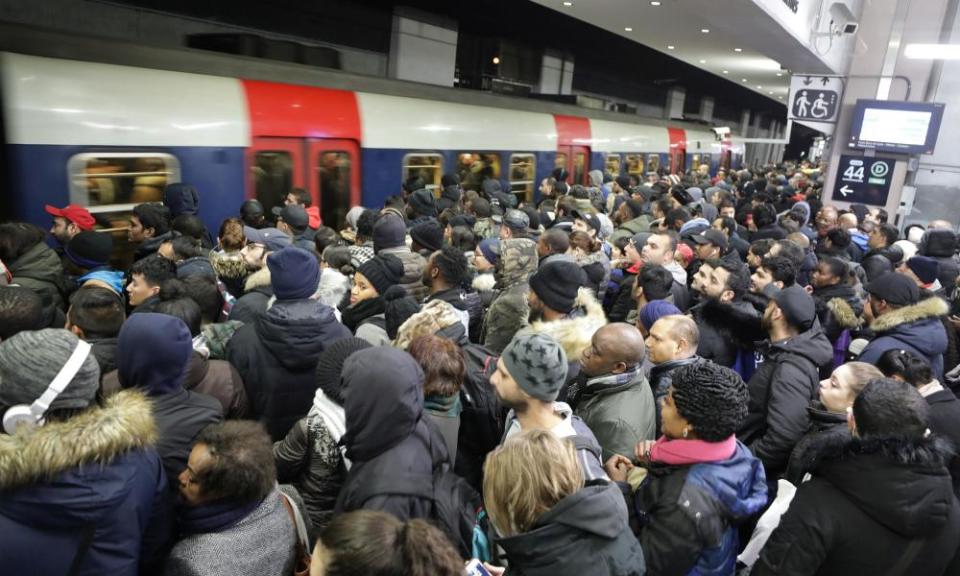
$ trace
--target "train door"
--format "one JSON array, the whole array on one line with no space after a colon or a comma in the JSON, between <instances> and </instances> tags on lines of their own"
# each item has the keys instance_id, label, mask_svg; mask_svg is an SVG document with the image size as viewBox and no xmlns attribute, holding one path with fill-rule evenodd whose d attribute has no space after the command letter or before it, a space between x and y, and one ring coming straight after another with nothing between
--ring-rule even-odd
<instances>
[{"instance_id":1,"label":"train door","mask_svg":"<svg viewBox=\"0 0 960 576\"><path fill-rule=\"evenodd\" d=\"M314 199L315 205L319 206L321 218L324 224L339 230L344 226L346 214L352 206L360 205L360 187L359 146L355 141L342 139L313 139L308 141L307 163L309 175L309 191Z\"/></svg>"},{"instance_id":2,"label":"train door","mask_svg":"<svg viewBox=\"0 0 960 576\"><path fill-rule=\"evenodd\" d=\"M282 206L287 195L292 188L306 188L304 166L304 141L297 138L255 138L249 152L248 161L249 171L248 190L253 191L253 197L262 203L269 219L271 209L276 206Z\"/></svg>"},{"instance_id":3,"label":"train door","mask_svg":"<svg viewBox=\"0 0 960 576\"><path fill-rule=\"evenodd\" d=\"M676 128L668 128L670 155L670 174L681 174L685 173L686 145L685 130Z\"/></svg>"},{"instance_id":4,"label":"train door","mask_svg":"<svg viewBox=\"0 0 960 576\"><path fill-rule=\"evenodd\" d=\"M588 179L590 152L590 147L579 145L562 145L558 147L556 159L556 167L563 167L568 171L569 177L567 182L571 185L578 184L585 185L589 184Z\"/></svg>"}]
</instances>

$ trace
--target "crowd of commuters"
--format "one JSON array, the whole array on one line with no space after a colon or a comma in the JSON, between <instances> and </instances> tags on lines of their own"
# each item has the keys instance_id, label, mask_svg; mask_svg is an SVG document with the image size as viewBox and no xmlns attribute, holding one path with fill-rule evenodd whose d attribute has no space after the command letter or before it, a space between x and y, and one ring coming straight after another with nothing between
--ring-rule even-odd
<instances>
[{"instance_id":1,"label":"crowd of commuters","mask_svg":"<svg viewBox=\"0 0 960 576\"><path fill-rule=\"evenodd\" d=\"M0 223L0 571L11 574L320 575L492 575L843 574L960 574L960 401L960 298L958 238L951 223L938 220L901 232L881 209L823 204L821 172L813 166L785 164L757 170L637 178L590 173L591 186L571 185L563 168L541 182L536 204L523 203L492 179L461 186L455 175L445 175L438 196L413 176L381 208L352 207L342 222L322 222L308 195L296 189L267 214L258 200L248 200L211 235L200 218L202 193L185 183L167 186L163 203L139 204L131 213L126 252L83 206L45 207L53 219L49 235L28 223Z\"/></svg>"}]
</instances>

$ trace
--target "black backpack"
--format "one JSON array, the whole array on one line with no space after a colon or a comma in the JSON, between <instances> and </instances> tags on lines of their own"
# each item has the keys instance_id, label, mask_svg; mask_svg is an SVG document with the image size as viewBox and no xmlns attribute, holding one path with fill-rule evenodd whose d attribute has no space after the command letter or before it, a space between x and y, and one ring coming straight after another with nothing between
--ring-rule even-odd
<instances>
[{"instance_id":1,"label":"black backpack","mask_svg":"<svg viewBox=\"0 0 960 576\"><path fill-rule=\"evenodd\" d=\"M489 349L477 344L466 344L462 346L466 369L466 373L460 393L462 408L460 419L455 471L478 491L482 490L482 468L487 454L499 445L503 430L505 411L501 405L490 382L491 375L495 372L499 357Z\"/></svg>"},{"instance_id":2,"label":"black backpack","mask_svg":"<svg viewBox=\"0 0 960 576\"><path fill-rule=\"evenodd\" d=\"M418 474L396 474L384 475L364 482L352 499L361 505L372 497L387 495L398 495L418 497L432 502L429 520L445 533L465 559L473 556L474 529L477 524L479 515L483 508L481 497L465 480L450 470L449 465L444 462L432 475Z\"/></svg>"}]
</instances>

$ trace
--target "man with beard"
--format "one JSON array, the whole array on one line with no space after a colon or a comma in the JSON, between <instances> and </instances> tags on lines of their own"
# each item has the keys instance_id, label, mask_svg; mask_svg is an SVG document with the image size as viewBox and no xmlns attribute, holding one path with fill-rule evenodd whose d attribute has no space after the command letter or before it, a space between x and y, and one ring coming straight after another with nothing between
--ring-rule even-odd
<instances>
[{"instance_id":1,"label":"man with beard","mask_svg":"<svg viewBox=\"0 0 960 576\"><path fill-rule=\"evenodd\" d=\"M768 337L759 347L765 358L748 382L750 397L747 416L738 432L738 436L764 464L769 487L775 492L777 479L785 470L790 454L797 442L806 432L810 424L807 406L818 397L819 370L832 360L832 346L817 321L814 299L802 288L795 285L779 291L770 300L764 312L762 326Z\"/></svg>"},{"instance_id":2,"label":"man with beard","mask_svg":"<svg viewBox=\"0 0 960 576\"><path fill-rule=\"evenodd\" d=\"M637 200L630 199L621 203L619 207L613 214L612 219L616 229L610 240L611 244L621 237L630 237L642 232L648 232L650 228L650 221L648 216L643 212L643 203Z\"/></svg>"},{"instance_id":3,"label":"man with beard","mask_svg":"<svg viewBox=\"0 0 960 576\"><path fill-rule=\"evenodd\" d=\"M272 253L291 245L292 241L288 235L276 228L256 229L245 225L244 233L247 243L241 251L245 267L250 272L244 284L244 294L237 300L230 313L229 319L247 323L252 322L266 311L268 302L273 295L270 272L266 265L267 257Z\"/></svg>"},{"instance_id":4,"label":"man with beard","mask_svg":"<svg viewBox=\"0 0 960 576\"><path fill-rule=\"evenodd\" d=\"M533 333L517 335L507 346L498 360L496 370L489 380L500 402L510 410L507 416L503 440L527 430L538 428L549 431L559 438L573 438L585 481L608 478L602 467L600 446L591 430L579 417L574 415L569 405L556 399L566 379L568 359L560 343L548 335Z\"/></svg>"},{"instance_id":5,"label":"man with beard","mask_svg":"<svg viewBox=\"0 0 960 576\"><path fill-rule=\"evenodd\" d=\"M472 339L479 337L483 316L483 306L480 296L475 292L465 292L462 287L468 272L468 265L466 257L462 251L452 246L446 245L431 255L424 270L422 280L430 293L423 304L436 300L442 300L452 305L465 329Z\"/></svg>"}]
</instances>

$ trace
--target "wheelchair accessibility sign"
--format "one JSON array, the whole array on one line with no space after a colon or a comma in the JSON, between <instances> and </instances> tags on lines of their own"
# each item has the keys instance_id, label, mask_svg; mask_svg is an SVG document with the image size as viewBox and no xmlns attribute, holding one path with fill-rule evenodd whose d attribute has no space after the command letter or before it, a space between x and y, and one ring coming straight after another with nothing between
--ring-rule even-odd
<instances>
[{"instance_id":1,"label":"wheelchair accessibility sign","mask_svg":"<svg viewBox=\"0 0 960 576\"><path fill-rule=\"evenodd\" d=\"M790 119L813 122L835 123L838 115L843 86L841 77L831 76L809 76L795 75L791 80L790 108L789 115Z\"/></svg>"}]
</instances>

